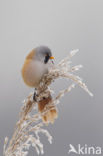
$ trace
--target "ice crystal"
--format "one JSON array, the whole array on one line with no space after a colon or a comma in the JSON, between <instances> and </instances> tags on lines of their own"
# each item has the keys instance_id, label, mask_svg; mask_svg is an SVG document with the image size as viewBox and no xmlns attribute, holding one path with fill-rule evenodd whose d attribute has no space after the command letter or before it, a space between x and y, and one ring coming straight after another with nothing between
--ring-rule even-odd
<instances>
[{"instance_id":1,"label":"ice crystal","mask_svg":"<svg viewBox=\"0 0 103 156\"><path fill-rule=\"evenodd\" d=\"M82 89L84 89L90 96L94 96L93 95L88 89L86 85L85 85L80 77L74 74L74 73L82 67L82 65L73 66L72 68L70 60L78 51L79 50L74 50L70 52L68 56L59 62L60 63L56 65L49 70L48 74L45 74L41 81L37 90L38 98L37 96L37 101L34 101L33 98L33 93L29 93L31 94L23 101L23 106L20 112L20 116L19 120L16 124L16 126L12 137L10 141L9 142L7 137L6 136L4 143L4 153L3 151L4 156L26 156L28 155L30 146L33 146L38 154L40 153L43 154L44 152L43 148L43 144L41 143L39 133L42 133L47 137L50 144L52 143L52 137L48 131L43 127L45 127L45 123L41 120L43 115L54 108L58 104L61 97L64 96L65 93L70 92L72 88L74 88L77 83ZM59 78L64 78L69 79L73 81L73 83L65 89L59 92L46 106L43 112L42 113L38 112L37 107L37 103L44 97L49 97L53 92L49 87L52 82Z\"/></svg>"}]
</instances>

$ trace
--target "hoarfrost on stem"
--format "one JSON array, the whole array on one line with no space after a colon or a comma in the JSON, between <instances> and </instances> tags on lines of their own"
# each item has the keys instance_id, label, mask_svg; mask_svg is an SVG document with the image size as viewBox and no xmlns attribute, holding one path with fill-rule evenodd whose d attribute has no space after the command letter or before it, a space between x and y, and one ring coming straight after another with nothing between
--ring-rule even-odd
<instances>
[{"instance_id":1,"label":"hoarfrost on stem","mask_svg":"<svg viewBox=\"0 0 103 156\"><path fill-rule=\"evenodd\" d=\"M47 137L50 144L52 143L52 137L48 131L44 128L42 127L46 125L45 124L41 119L42 119L42 115L46 114L49 111L53 109L54 109L59 102L60 98L64 96L65 93L70 92L73 87L74 89L76 84L77 84L83 89L91 96L93 96L93 94L89 91L87 87L80 77L74 74L75 72L81 68L82 68L82 65L73 66L72 68L70 59L78 52L78 49L70 52L68 56L62 60L56 65L49 70L48 74L45 74L41 81L37 90L38 98L37 96L37 101L33 101L33 93L30 93L26 100L23 101L23 106L20 112L20 116L19 120L16 124L16 126L12 137L10 141L8 143L8 138L6 137L4 142L4 146L3 155L6 156L26 156L28 155L30 146L33 146L36 150L37 154L41 153L42 154L44 153L43 146L43 145L40 140L39 133L42 133ZM65 89L59 92L46 106L43 112L42 113L38 112L37 107L37 103L44 97L48 98L53 92L49 87L52 82L60 77L63 78L69 79L73 81L73 83Z\"/></svg>"}]
</instances>

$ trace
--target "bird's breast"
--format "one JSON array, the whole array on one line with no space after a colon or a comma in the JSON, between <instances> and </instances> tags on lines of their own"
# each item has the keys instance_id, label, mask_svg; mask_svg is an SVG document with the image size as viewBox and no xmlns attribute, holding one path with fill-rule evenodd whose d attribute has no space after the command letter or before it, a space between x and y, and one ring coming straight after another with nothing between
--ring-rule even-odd
<instances>
[{"instance_id":1,"label":"bird's breast","mask_svg":"<svg viewBox=\"0 0 103 156\"><path fill-rule=\"evenodd\" d=\"M39 82L40 82L40 80L43 75L43 74L47 72L47 70L43 64L43 63L36 61L26 60L24 63L22 70L22 76L24 81L28 86L33 87L37 87Z\"/></svg>"}]
</instances>

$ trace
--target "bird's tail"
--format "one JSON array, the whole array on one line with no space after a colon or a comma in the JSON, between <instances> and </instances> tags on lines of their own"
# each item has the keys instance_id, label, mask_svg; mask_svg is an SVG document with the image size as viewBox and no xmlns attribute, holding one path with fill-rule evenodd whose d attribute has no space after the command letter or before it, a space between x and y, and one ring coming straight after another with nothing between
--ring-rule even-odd
<instances>
[{"instance_id":1,"label":"bird's tail","mask_svg":"<svg viewBox=\"0 0 103 156\"><path fill-rule=\"evenodd\" d=\"M57 117L58 115L56 106L49 106L49 102L53 99L52 98L50 95L48 98L45 98L41 100L38 104L38 109L41 114L42 112L42 118L43 122L47 124L50 123L54 123L54 121ZM48 106L46 110L45 111L46 106Z\"/></svg>"}]
</instances>

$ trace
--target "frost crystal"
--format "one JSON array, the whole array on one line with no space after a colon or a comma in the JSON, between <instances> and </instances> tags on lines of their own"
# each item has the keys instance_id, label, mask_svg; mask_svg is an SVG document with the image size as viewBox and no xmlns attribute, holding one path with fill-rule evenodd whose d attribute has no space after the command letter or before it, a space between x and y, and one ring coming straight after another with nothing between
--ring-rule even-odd
<instances>
[{"instance_id":1,"label":"frost crystal","mask_svg":"<svg viewBox=\"0 0 103 156\"><path fill-rule=\"evenodd\" d=\"M42 133L47 137L50 144L52 143L52 137L47 130L42 127L46 125L44 124L50 124L48 123L43 122L43 116L48 115L48 112L54 110L54 109L59 102L60 98L66 93L71 91L72 88L75 88L76 83L77 84L83 89L91 96L93 96L93 94L88 90L87 86L83 83L81 78L73 73L83 67L81 66L83 65L78 65L73 67L72 68L70 60L78 51L79 50L74 50L70 52L70 53L67 57L60 61L60 63L56 65L49 70L48 74L44 75L44 76L41 81L37 90L38 97L37 98L37 102L33 101L33 93L30 93L26 100L23 101L23 106L20 113L20 117L18 123L17 121L16 126L12 137L10 141L8 143L8 139L6 136L4 143L4 153L3 151L4 156L27 156L29 151L30 146L33 146L36 150L37 154L41 153L42 154L44 153L43 146L43 145L40 140L39 133ZM37 105L44 97L48 99L53 92L49 87L52 82L59 78L64 78L69 79L73 81L73 83L65 89L59 92L55 97L50 100L49 101L45 108L42 112L38 112ZM48 117L49 119L53 124L54 120L57 116L53 117L55 118L53 120L49 115Z\"/></svg>"}]
</instances>

